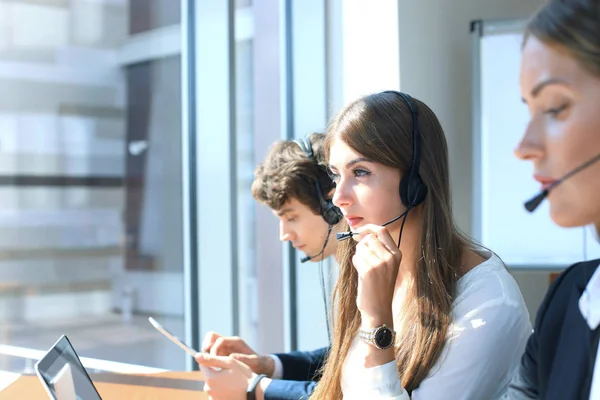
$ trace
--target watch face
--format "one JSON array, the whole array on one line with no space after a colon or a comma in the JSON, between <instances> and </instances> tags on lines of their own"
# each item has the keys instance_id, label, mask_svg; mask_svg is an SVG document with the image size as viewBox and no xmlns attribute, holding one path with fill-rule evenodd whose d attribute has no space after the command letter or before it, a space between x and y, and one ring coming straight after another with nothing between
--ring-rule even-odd
<instances>
[{"instance_id":1,"label":"watch face","mask_svg":"<svg viewBox=\"0 0 600 400\"><path fill-rule=\"evenodd\" d=\"M374 339L378 347L382 348L386 348L391 346L393 343L393 334L391 330L386 327L378 330L376 331Z\"/></svg>"}]
</instances>

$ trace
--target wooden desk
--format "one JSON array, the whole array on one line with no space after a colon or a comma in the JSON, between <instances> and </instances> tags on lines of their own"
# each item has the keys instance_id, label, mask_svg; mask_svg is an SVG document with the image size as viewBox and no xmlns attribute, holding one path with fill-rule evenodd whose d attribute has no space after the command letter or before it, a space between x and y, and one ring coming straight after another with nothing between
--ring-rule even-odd
<instances>
[{"instance_id":1,"label":"wooden desk","mask_svg":"<svg viewBox=\"0 0 600 400\"><path fill-rule=\"evenodd\" d=\"M99 393L103 400L123 399L124 400L205 400L209 397L199 389L202 385L203 377L202 373L198 371L192 372L168 372L144 375L108 374L90 374ZM37 376L27 375L19 378L0 393L0 400L41 400L48 399L48 395ZM183 385L184 389L174 388L180 380L190 381L188 385ZM161 384L170 387L160 387ZM170 381L174 385L168 384Z\"/></svg>"}]
</instances>

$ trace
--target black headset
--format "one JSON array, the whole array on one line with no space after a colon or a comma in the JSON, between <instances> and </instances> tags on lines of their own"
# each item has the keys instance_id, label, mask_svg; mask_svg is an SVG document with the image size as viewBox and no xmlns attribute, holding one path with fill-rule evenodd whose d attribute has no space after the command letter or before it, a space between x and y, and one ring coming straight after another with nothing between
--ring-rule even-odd
<instances>
[{"instance_id":1,"label":"black headset","mask_svg":"<svg viewBox=\"0 0 600 400\"><path fill-rule=\"evenodd\" d=\"M321 214L326 223L331 226L335 225L341 221L343 217L343 215L339 208L333 204L332 200L324 197L323 192L318 181L308 178L314 183L321 210ZM317 163L317 161L314 156L312 145L308 138L304 138L294 141L304 152L308 159Z\"/></svg>"},{"instance_id":2,"label":"black headset","mask_svg":"<svg viewBox=\"0 0 600 400\"><path fill-rule=\"evenodd\" d=\"M382 93L393 93L402 97L408 106L410 110L412 117L413 149L413 159L410 168L402 177L399 190L401 201L408 209L415 207L422 203L425 199L428 191L427 187L422 180L419 173L420 155L420 134L418 120L418 109L416 105L412 100L412 97L407 94L397 91L390 90Z\"/></svg>"}]
</instances>

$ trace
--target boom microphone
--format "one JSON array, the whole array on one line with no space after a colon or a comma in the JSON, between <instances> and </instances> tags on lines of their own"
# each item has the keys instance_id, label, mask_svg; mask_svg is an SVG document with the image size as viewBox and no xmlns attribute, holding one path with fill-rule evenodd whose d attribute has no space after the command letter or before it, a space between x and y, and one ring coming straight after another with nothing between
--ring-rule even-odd
<instances>
[{"instance_id":1,"label":"boom microphone","mask_svg":"<svg viewBox=\"0 0 600 400\"><path fill-rule=\"evenodd\" d=\"M350 231L349 231L347 232L342 232L336 233L336 238L338 241L342 241L347 239L351 237L356 234L358 233ZM386 226L396 221L405 216L409 212L410 208L404 212L404 213L397 217L387 222L380 226Z\"/></svg>"},{"instance_id":2,"label":"boom microphone","mask_svg":"<svg viewBox=\"0 0 600 400\"><path fill-rule=\"evenodd\" d=\"M577 173L592 165L597 162L600 158L600 153L594 157L579 166L566 174L561 178L550 185L538 194L523 204L527 211L531 212L535 211L543 201L549 194L550 190L552 190L558 185Z\"/></svg>"}]
</instances>

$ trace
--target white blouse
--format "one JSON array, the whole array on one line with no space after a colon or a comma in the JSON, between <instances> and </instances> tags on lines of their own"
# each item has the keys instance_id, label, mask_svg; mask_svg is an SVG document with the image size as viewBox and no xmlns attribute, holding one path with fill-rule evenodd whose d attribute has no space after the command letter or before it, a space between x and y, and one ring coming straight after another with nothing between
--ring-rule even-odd
<instances>
[{"instance_id":1,"label":"white blouse","mask_svg":"<svg viewBox=\"0 0 600 400\"><path fill-rule=\"evenodd\" d=\"M500 398L517 368L532 330L528 312L517 283L508 272L500 259L493 252L479 251L486 261L472 269L457 282L457 292L452 311L453 322L450 327L446 344L439 360L411 396L403 389L395 360L386 364L370 368L364 367L364 359L358 337L354 340L343 366L341 386L344 400L365 399L426 400L466 399L473 400L494 400Z\"/></svg>"}]
</instances>

